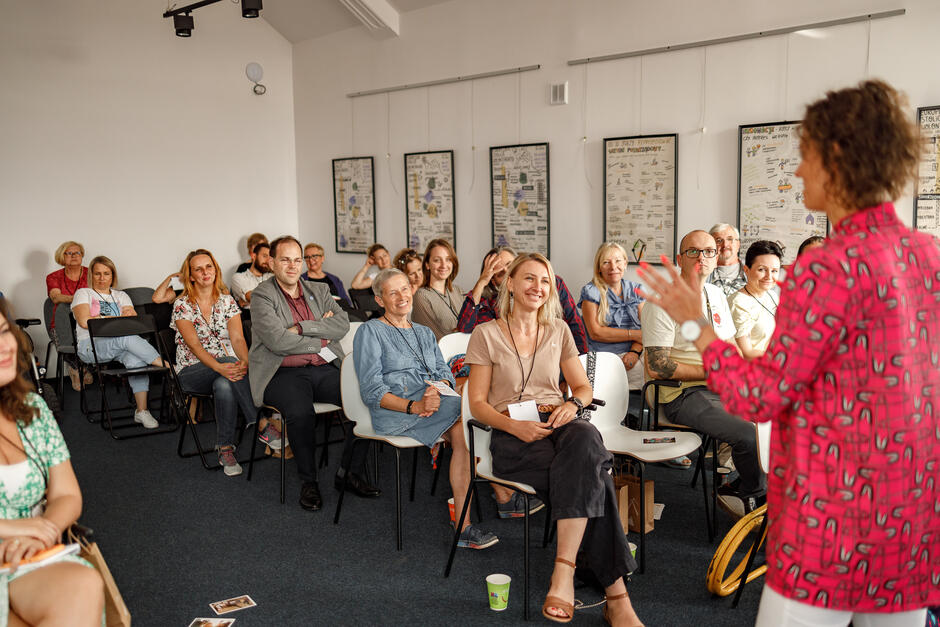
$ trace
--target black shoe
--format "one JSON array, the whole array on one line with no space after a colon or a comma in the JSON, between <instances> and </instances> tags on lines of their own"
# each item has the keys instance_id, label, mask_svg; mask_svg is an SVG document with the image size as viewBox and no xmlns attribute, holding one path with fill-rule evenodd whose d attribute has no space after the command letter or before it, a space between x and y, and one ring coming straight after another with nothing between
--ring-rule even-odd
<instances>
[{"instance_id":1,"label":"black shoe","mask_svg":"<svg viewBox=\"0 0 940 627\"><path fill-rule=\"evenodd\" d=\"M309 481L302 484L299 503L302 508L309 511L316 511L321 509L322 505L322 499L317 481Z\"/></svg>"},{"instance_id":2,"label":"black shoe","mask_svg":"<svg viewBox=\"0 0 940 627\"><path fill-rule=\"evenodd\" d=\"M377 497L382 493L379 489L369 484L361 477L354 473L348 473L346 483L346 489L360 497L371 498ZM335 487L338 491L343 489L343 478L337 475L334 480Z\"/></svg>"}]
</instances>

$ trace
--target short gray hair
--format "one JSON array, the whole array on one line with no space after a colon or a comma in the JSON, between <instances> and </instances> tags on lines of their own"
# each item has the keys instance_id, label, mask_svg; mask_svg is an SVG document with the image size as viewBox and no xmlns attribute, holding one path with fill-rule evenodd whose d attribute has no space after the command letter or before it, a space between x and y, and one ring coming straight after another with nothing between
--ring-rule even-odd
<instances>
[{"instance_id":1,"label":"short gray hair","mask_svg":"<svg viewBox=\"0 0 940 627\"><path fill-rule=\"evenodd\" d=\"M373 280L372 287L372 291L376 297L382 297L382 291L386 282L392 278L399 275L403 277L407 280L407 276L401 271L396 268L389 268L380 271Z\"/></svg>"},{"instance_id":2,"label":"short gray hair","mask_svg":"<svg viewBox=\"0 0 940 627\"><path fill-rule=\"evenodd\" d=\"M709 234L714 237L718 232L730 229L734 234L735 238L740 239L740 233L738 229L734 226L730 224L724 223L717 223L709 229Z\"/></svg>"}]
</instances>

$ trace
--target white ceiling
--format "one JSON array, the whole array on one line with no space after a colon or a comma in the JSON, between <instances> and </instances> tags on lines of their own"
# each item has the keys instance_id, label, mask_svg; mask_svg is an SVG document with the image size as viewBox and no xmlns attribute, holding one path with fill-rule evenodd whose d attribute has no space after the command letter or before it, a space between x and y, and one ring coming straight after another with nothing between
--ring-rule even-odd
<instances>
[{"instance_id":1,"label":"white ceiling","mask_svg":"<svg viewBox=\"0 0 940 627\"><path fill-rule=\"evenodd\" d=\"M264 0L262 17L287 39L294 43L355 27L366 28L337 0ZM401 14L445 2L450 0L388 0Z\"/></svg>"}]
</instances>

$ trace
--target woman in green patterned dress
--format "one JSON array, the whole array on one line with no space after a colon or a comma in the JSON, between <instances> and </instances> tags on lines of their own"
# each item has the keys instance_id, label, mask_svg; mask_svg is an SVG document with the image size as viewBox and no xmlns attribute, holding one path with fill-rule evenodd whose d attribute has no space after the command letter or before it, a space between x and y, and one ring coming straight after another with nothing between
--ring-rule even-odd
<instances>
[{"instance_id":1,"label":"woman in green patterned dress","mask_svg":"<svg viewBox=\"0 0 940 627\"><path fill-rule=\"evenodd\" d=\"M77 520L81 512L82 498L69 458L69 453L58 427L47 406L21 374L26 371L26 355L20 332L13 324L4 300L0 298L0 542L0 562L14 564L58 543L64 530ZM0 574L0 624L19 625L101 625L104 600L103 583L98 573L80 558L71 557L25 573Z\"/></svg>"}]
</instances>

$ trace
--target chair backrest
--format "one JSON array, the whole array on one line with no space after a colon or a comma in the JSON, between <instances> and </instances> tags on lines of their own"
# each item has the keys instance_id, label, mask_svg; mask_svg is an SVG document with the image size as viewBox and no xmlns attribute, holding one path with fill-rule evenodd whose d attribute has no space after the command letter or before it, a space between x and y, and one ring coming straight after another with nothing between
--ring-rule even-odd
<instances>
[{"instance_id":1,"label":"chair backrest","mask_svg":"<svg viewBox=\"0 0 940 627\"><path fill-rule=\"evenodd\" d=\"M174 366L176 362L176 331L169 328L158 330L157 337L161 345L160 353L165 355L166 360Z\"/></svg>"},{"instance_id":2,"label":"chair backrest","mask_svg":"<svg viewBox=\"0 0 940 627\"><path fill-rule=\"evenodd\" d=\"M374 294L370 288L364 289L349 289L349 295L357 309L371 313L373 318L384 314L384 309L379 306L375 299Z\"/></svg>"},{"instance_id":3,"label":"chair backrest","mask_svg":"<svg viewBox=\"0 0 940 627\"><path fill-rule=\"evenodd\" d=\"M55 321L55 336L57 348L62 347L74 347L76 343L75 340L74 328L75 322L68 304L63 303L62 306L56 307L54 315Z\"/></svg>"},{"instance_id":4,"label":"chair backrest","mask_svg":"<svg viewBox=\"0 0 940 627\"><path fill-rule=\"evenodd\" d=\"M364 323L357 321L349 321L349 329L346 335L340 340L340 344L343 350L346 355L351 355L354 347L354 337L359 328Z\"/></svg>"},{"instance_id":5,"label":"chair backrest","mask_svg":"<svg viewBox=\"0 0 940 627\"><path fill-rule=\"evenodd\" d=\"M88 319L88 329L91 339L103 337L117 337L146 334L156 335L157 329L153 316L146 314L135 316L92 318Z\"/></svg>"},{"instance_id":6,"label":"chair backrest","mask_svg":"<svg viewBox=\"0 0 940 627\"><path fill-rule=\"evenodd\" d=\"M135 310L140 314L152 315L157 329L169 328L172 317L173 303L155 303L149 301L135 306Z\"/></svg>"},{"instance_id":7,"label":"chair backrest","mask_svg":"<svg viewBox=\"0 0 940 627\"><path fill-rule=\"evenodd\" d=\"M469 445L471 436L474 438L473 443L473 448L474 454L477 459L476 465L477 473L492 476L492 455L490 449L490 444L492 432L481 429L470 429L468 424L469 420L473 418L469 404L469 397L466 386L462 395L462 411L461 421L464 434L464 439L469 451Z\"/></svg>"},{"instance_id":8,"label":"chair backrest","mask_svg":"<svg viewBox=\"0 0 940 627\"><path fill-rule=\"evenodd\" d=\"M356 423L359 430L373 432L371 412L362 400L357 374L355 368L354 356L351 351L343 360L341 368L341 388L342 408L348 419Z\"/></svg>"},{"instance_id":9,"label":"chair backrest","mask_svg":"<svg viewBox=\"0 0 940 627\"><path fill-rule=\"evenodd\" d=\"M626 415L629 403L629 381L622 361L616 354L607 352L597 352L595 362L593 388L593 397L604 400L606 404L592 411L591 420L592 424L603 434L605 430L624 429L622 422ZM587 369L588 354L579 357L583 366Z\"/></svg>"},{"instance_id":10,"label":"chair backrest","mask_svg":"<svg viewBox=\"0 0 940 627\"><path fill-rule=\"evenodd\" d=\"M52 324L54 319L55 305L49 297L44 301L43 310L43 318L45 327L50 338L52 337Z\"/></svg>"},{"instance_id":11,"label":"chair backrest","mask_svg":"<svg viewBox=\"0 0 940 627\"><path fill-rule=\"evenodd\" d=\"M470 333L464 333L456 332L443 336L438 342L440 350L445 362L446 362L456 355L465 354L466 352L470 336Z\"/></svg>"},{"instance_id":12,"label":"chair backrest","mask_svg":"<svg viewBox=\"0 0 940 627\"><path fill-rule=\"evenodd\" d=\"M760 466L765 474L770 472L769 462L770 446L770 442L772 435L772 421L756 422L757 436L757 440Z\"/></svg>"},{"instance_id":13,"label":"chair backrest","mask_svg":"<svg viewBox=\"0 0 940 627\"><path fill-rule=\"evenodd\" d=\"M149 287L133 287L123 290L128 296L135 307L149 303L152 303L152 297L154 293L154 289Z\"/></svg>"}]
</instances>

